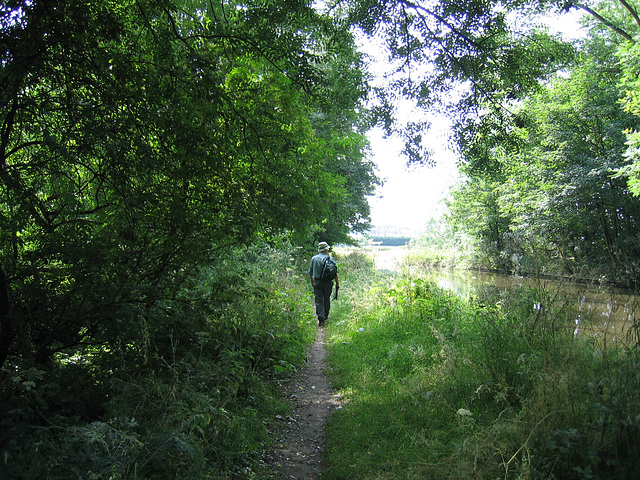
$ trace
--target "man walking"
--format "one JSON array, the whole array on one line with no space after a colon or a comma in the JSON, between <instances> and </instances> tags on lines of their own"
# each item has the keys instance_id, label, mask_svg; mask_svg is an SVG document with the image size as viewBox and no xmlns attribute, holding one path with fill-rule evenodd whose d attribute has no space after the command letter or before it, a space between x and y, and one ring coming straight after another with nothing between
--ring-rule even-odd
<instances>
[{"instance_id":1,"label":"man walking","mask_svg":"<svg viewBox=\"0 0 640 480\"><path fill-rule=\"evenodd\" d=\"M327 279L323 278L323 272L327 263L332 262L335 266L335 261L329 254L330 246L325 242L318 243L318 254L314 255L311 259L309 270L309 274L314 291L316 315L317 315L319 326L323 326L329 314L333 283L332 279ZM336 269L335 278L337 290L339 287L339 281Z\"/></svg>"}]
</instances>

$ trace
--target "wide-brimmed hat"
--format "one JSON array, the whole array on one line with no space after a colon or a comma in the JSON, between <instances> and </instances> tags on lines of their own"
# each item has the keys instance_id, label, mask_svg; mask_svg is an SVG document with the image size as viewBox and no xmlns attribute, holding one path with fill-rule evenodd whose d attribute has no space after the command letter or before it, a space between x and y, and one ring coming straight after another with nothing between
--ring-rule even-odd
<instances>
[{"instance_id":1,"label":"wide-brimmed hat","mask_svg":"<svg viewBox=\"0 0 640 480\"><path fill-rule=\"evenodd\" d=\"M320 242L318 245L318 251L321 252L326 251L330 249L330 246L325 242Z\"/></svg>"}]
</instances>

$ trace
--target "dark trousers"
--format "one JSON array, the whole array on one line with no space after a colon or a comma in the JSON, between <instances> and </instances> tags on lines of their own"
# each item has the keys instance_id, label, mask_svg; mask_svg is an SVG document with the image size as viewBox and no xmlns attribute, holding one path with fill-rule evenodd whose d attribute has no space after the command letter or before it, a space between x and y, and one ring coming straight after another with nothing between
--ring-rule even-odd
<instances>
[{"instance_id":1,"label":"dark trousers","mask_svg":"<svg viewBox=\"0 0 640 480\"><path fill-rule=\"evenodd\" d=\"M333 285L333 281L328 281L314 280L313 283L316 314L320 322L324 322L328 317L330 309L331 295Z\"/></svg>"}]
</instances>

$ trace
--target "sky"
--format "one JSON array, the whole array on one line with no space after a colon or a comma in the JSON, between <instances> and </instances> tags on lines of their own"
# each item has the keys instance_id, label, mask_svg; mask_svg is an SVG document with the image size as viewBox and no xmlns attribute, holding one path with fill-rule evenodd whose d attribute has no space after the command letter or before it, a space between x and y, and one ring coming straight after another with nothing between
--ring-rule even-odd
<instances>
[{"instance_id":1,"label":"sky","mask_svg":"<svg viewBox=\"0 0 640 480\"><path fill-rule=\"evenodd\" d=\"M435 128L426 139L430 148L435 151L435 166L417 166L407 167L406 161L401 155L402 141L396 138L384 139L380 129L372 130L368 135L372 149L372 160L378 168L377 174L384 182L383 186L378 188L375 196L369 199L372 223L377 230L397 228L402 233L420 233L429 219L439 217L444 211L443 199L447 196L449 190L456 182L458 178L455 155L446 149L447 130Z\"/></svg>"},{"instance_id":2,"label":"sky","mask_svg":"<svg viewBox=\"0 0 640 480\"><path fill-rule=\"evenodd\" d=\"M412 121L418 122L428 118L431 122L432 126L428 132L422 132L424 146L434 152L435 166L406 166L406 158L402 156L403 141L396 137L384 138L381 128L372 129L368 134L372 153L370 158L377 166L377 175L385 182L377 190L375 195L369 198L371 213L371 223L377 234L400 235L413 235L422 232L428 220L441 216L444 211L444 199L458 178L455 155L446 147L449 137L449 122L445 117L438 118L416 107L407 99L396 105L396 116L400 124ZM379 45L373 42L364 42L360 48L373 59L372 72L376 76L372 83L383 82L384 73L394 69L385 61L386 55Z\"/></svg>"}]
</instances>

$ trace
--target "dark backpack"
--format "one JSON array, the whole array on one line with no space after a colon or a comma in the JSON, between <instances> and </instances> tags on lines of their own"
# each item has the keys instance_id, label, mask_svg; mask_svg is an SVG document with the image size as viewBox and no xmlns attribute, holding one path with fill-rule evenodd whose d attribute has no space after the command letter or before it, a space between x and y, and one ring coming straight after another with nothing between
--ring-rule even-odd
<instances>
[{"instance_id":1,"label":"dark backpack","mask_svg":"<svg viewBox=\"0 0 640 480\"><path fill-rule=\"evenodd\" d=\"M321 277L323 281L329 281L334 280L337 276L338 271L337 269L337 265L334 259L329 255L325 260L323 266L322 276Z\"/></svg>"}]
</instances>

